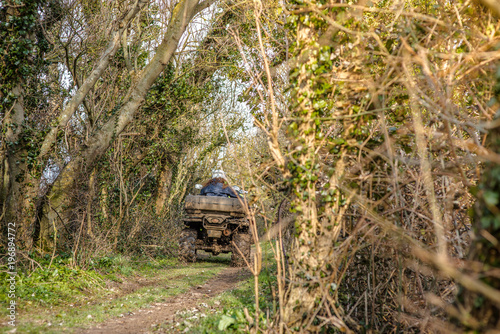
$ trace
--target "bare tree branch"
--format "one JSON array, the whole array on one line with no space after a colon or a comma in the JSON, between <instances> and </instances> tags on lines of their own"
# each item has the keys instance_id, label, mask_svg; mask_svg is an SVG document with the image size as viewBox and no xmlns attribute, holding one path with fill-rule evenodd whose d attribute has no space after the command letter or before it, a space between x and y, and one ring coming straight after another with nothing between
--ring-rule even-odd
<instances>
[{"instance_id":1,"label":"bare tree branch","mask_svg":"<svg viewBox=\"0 0 500 334\"><path fill-rule=\"evenodd\" d=\"M110 40L97 65L91 73L79 88L60 115L57 120L57 124L53 126L45 138L42 144L39 156L40 159L46 156L56 139L58 131L66 126L71 118L90 90L95 84L109 64L111 60L117 51L120 45L120 39L125 29L127 29L130 23L140 11L150 0L137 0L126 14L125 16L118 19L114 22L114 26L116 27L111 34Z\"/></svg>"}]
</instances>

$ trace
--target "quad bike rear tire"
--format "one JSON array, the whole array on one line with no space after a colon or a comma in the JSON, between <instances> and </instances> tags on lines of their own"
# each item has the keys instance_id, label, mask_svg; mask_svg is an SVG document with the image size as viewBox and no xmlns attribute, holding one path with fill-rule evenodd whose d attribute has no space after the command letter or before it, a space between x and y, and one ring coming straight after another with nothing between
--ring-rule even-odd
<instances>
[{"instance_id":1,"label":"quad bike rear tire","mask_svg":"<svg viewBox=\"0 0 500 334\"><path fill-rule=\"evenodd\" d=\"M243 267L247 265L246 263L247 261L250 265L251 243L251 235L247 232L245 233L238 233L233 236L233 240L231 260L231 266L236 267ZM245 261L246 258L246 262Z\"/></svg>"},{"instance_id":2,"label":"quad bike rear tire","mask_svg":"<svg viewBox=\"0 0 500 334\"><path fill-rule=\"evenodd\" d=\"M189 262L196 262L196 251L195 247L197 234L197 231L193 229L184 229L181 234L179 241L179 257L181 261L186 263Z\"/></svg>"}]
</instances>

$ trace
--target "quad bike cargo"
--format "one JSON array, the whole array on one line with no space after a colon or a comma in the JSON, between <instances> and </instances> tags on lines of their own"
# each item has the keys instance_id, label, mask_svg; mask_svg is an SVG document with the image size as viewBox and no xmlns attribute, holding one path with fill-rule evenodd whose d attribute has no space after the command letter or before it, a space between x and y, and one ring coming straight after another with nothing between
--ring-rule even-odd
<instances>
[{"instance_id":1,"label":"quad bike cargo","mask_svg":"<svg viewBox=\"0 0 500 334\"><path fill-rule=\"evenodd\" d=\"M246 266L245 260L250 261L250 252L251 236L249 230L249 221L246 216L245 200L242 198L234 198L215 196L187 195L185 203L185 211L187 215L183 220L185 227L182 232L179 242L180 248L180 259L186 262L192 262L196 261L196 252L199 250L210 252L214 255L221 253L232 253L231 260L231 266Z\"/></svg>"}]
</instances>

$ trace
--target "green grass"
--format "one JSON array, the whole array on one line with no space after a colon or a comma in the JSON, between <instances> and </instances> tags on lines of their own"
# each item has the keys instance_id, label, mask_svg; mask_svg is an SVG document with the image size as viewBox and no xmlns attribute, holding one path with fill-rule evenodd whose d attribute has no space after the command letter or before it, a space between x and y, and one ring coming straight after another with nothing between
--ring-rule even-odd
<instances>
[{"instance_id":1,"label":"green grass","mask_svg":"<svg viewBox=\"0 0 500 334\"><path fill-rule=\"evenodd\" d=\"M38 269L31 273L20 273L17 282L18 309L17 326L17 333L50 333L69 332L76 327L87 327L147 306L153 303L164 301L168 298L188 291L193 286L200 285L216 275L229 265L229 256L222 256L187 265L179 264L176 259L132 259L119 256L117 257L96 259L92 270L83 270L72 268L65 260L55 261L50 269ZM139 288L135 291L116 298L116 289L111 291L112 282L137 281L139 278L149 280L151 284ZM12 327L0 328L0 332L7 332ZM6 308L2 308L2 316L6 318ZM2 297L6 295L0 290Z\"/></svg>"}]
</instances>

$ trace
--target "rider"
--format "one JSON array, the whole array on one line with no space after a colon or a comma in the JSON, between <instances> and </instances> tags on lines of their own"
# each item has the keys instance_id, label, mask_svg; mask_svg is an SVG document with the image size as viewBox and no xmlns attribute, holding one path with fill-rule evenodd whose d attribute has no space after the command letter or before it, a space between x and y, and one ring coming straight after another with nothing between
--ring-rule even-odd
<instances>
[{"instance_id":1,"label":"rider","mask_svg":"<svg viewBox=\"0 0 500 334\"><path fill-rule=\"evenodd\" d=\"M231 188L226 181L224 172L220 170L214 171L211 179L206 182L200 192L200 195L207 196L215 196L236 198L240 196Z\"/></svg>"}]
</instances>

